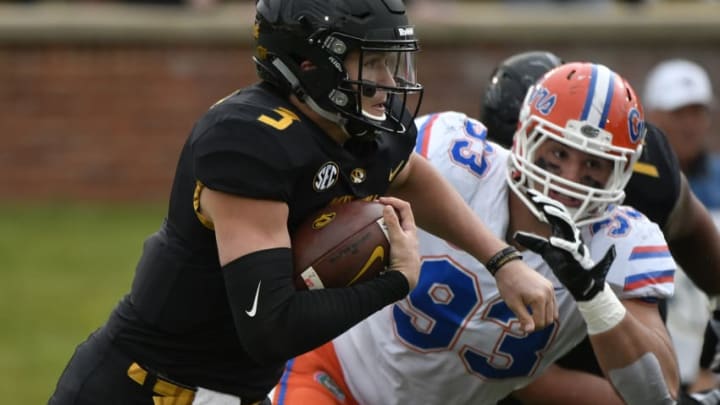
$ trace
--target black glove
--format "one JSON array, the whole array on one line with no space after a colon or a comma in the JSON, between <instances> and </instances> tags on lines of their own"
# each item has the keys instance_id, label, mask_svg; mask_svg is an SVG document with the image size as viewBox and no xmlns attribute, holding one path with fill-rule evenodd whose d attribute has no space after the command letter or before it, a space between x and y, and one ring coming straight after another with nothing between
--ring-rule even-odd
<instances>
[{"instance_id":1,"label":"black glove","mask_svg":"<svg viewBox=\"0 0 720 405\"><path fill-rule=\"evenodd\" d=\"M520 244L541 255L551 268L555 275L574 297L576 301L586 301L591 299L604 288L605 278L610 267L615 257L615 249L612 245L599 263L595 264L590 257L589 250L582 241L578 230L564 205L534 190L528 190L528 197L544 215L552 230L552 235L549 240L534 234L519 231L515 233L514 238Z\"/></svg>"},{"instance_id":2,"label":"black glove","mask_svg":"<svg viewBox=\"0 0 720 405\"><path fill-rule=\"evenodd\" d=\"M709 369L715 373L720 373L720 309L715 309L707 325L704 336L704 340L700 360L700 367Z\"/></svg>"}]
</instances>

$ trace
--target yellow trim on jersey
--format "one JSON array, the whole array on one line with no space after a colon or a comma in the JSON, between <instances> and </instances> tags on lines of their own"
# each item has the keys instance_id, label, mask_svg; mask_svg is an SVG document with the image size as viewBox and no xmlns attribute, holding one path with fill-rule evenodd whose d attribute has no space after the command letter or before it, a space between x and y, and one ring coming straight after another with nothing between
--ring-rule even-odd
<instances>
[{"instance_id":1,"label":"yellow trim on jersey","mask_svg":"<svg viewBox=\"0 0 720 405\"><path fill-rule=\"evenodd\" d=\"M653 177L659 177L659 173L656 166L651 164L640 162L636 162L633 168L633 172Z\"/></svg>"},{"instance_id":2,"label":"yellow trim on jersey","mask_svg":"<svg viewBox=\"0 0 720 405\"><path fill-rule=\"evenodd\" d=\"M203 226L211 230L214 230L214 226L213 222L204 216L200 211L200 197L202 190L206 187L198 180L196 183L195 189L193 195L193 206L196 216Z\"/></svg>"}]
</instances>

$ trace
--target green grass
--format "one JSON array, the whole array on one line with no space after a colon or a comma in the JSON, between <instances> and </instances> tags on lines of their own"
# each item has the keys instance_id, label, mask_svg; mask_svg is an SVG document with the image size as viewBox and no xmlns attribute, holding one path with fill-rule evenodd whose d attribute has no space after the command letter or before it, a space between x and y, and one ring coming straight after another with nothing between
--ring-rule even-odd
<instances>
[{"instance_id":1,"label":"green grass","mask_svg":"<svg viewBox=\"0 0 720 405\"><path fill-rule=\"evenodd\" d=\"M158 228L164 214L164 207L159 204L142 206L75 204L55 204L41 205L1 204L0 209L0 312L0 396L5 404L34 405L46 403L62 370L78 344L105 321L110 311L128 289L144 239Z\"/></svg>"}]
</instances>

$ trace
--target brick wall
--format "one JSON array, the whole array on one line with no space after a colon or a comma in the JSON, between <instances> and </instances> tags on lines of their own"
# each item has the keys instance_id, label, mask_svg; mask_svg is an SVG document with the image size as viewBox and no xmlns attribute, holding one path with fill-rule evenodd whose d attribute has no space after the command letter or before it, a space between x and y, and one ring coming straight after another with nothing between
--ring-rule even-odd
<instances>
[{"instance_id":1,"label":"brick wall","mask_svg":"<svg viewBox=\"0 0 720 405\"><path fill-rule=\"evenodd\" d=\"M194 121L215 101L237 88L254 82L255 74L248 43L215 41L147 44L141 41L121 42L43 41L0 43L0 145L0 199L117 200L161 201L167 198L178 153ZM704 64L714 76L716 86L720 86L720 59L717 36L704 40L666 40L659 46L651 40L594 40L563 35L538 42L530 37L508 41L502 38L477 35L478 40L423 40L419 74L427 90L422 112L452 109L476 114L485 81L496 63L514 52L540 47L556 52L567 60L592 60L607 64L625 75L641 94L645 72L656 62L666 57L685 56ZM714 131L720 136L718 117Z\"/></svg>"},{"instance_id":2,"label":"brick wall","mask_svg":"<svg viewBox=\"0 0 720 405\"><path fill-rule=\"evenodd\" d=\"M195 119L215 101L235 88L251 81L255 74L247 51L232 48L152 47L35 46L30 47L0 48L0 136L3 146L0 152L0 172L5 173L0 184L0 198L111 199L162 199L166 197L179 150Z\"/></svg>"}]
</instances>

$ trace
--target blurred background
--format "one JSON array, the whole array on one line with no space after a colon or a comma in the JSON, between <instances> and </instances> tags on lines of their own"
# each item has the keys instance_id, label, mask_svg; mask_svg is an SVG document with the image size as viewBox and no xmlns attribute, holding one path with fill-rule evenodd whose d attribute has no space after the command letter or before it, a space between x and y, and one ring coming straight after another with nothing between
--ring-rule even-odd
<instances>
[{"instance_id":1,"label":"blurred background","mask_svg":"<svg viewBox=\"0 0 720 405\"><path fill-rule=\"evenodd\" d=\"M0 247L0 396L5 404L44 404L75 346L104 321L111 308L127 290L144 239L161 224L179 150L196 119L218 99L255 81L251 37L255 1L195 0L128 0L123 2L46 0L36 1L0 2ZM549 49L567 60L589 60L606 64L630 80L641 95L646 74L655 63L671 57L687 58L705 66L717 88L720 77L720 5L717 1L503 0L489 1L409 0L410 15L421 41L419 76L426 89L422 113L453 109L477 116L482 92L495 64L514 53L531 49ZM720 150L720 119L714 119L710 148Z\"/></svg>"}]
</instances>

